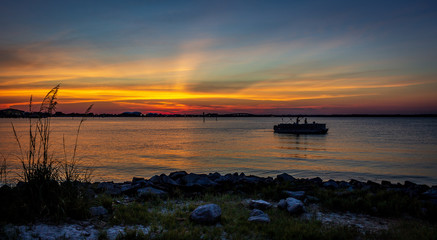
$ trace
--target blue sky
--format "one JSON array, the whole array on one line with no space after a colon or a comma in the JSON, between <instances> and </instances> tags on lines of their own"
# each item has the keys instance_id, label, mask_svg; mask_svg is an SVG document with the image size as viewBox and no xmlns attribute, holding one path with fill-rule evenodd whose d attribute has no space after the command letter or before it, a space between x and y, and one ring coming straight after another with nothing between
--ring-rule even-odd
<instances>
[{"instance_id":1,"label":"blue sky","mask_svg":"<svg viewBox=\"0 0 437 240\"><path fill-rule=\"evenodd\" d=\"M40 97L52 87L61 82L60 107L63 111L80 111L87 104L96 103L95 112L117 112L127 110L148 112L185 113L214 112L299 113L437 113L437 46L437 2L430 1L124 1L2 1L0 14L0 107L24 108L29 95Z\"/></svg>"}]
</instances>

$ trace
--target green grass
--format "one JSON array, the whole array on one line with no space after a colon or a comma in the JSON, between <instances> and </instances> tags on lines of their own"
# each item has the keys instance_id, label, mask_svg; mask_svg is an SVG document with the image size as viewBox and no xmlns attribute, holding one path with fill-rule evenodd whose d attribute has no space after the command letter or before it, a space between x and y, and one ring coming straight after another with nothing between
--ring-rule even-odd
<instances>
[{"instance_id":1,"label":"green grass","mask_svg":"<svg viewBox=\"0 0 437 240\"><path fill-rule=\"evenodd\" d=\"M151 233L143 235L134 232L118 237L123 239L219 239L223 237L227 239L436 239L437 228L435 223L424 220L414 219L406 220L400 215L396 214L400 220L386 231L374 232L365 232L353 227L338 225L324 225L315 219L309 220L304 220L296 216L292 216L283 210L275 208L265 210L272 221L268 224L247 222L251 211L243 206L242 201L248 197L252 198L260 196L256 193L246 194L208 193L193 197L180 197L157 201L134 202L127 205L119 205L115 207L112 224L134 225L139 224L152 227ZM403 199L403 196L392 195L392 193L377 193L373 195L363 192L350 194L353 196L361 195L365 198L351 203L351 199L346 198L344 203L341 203L341 211L359 206L372 206L365 202L382 201L380 208L388 207L389 215L394 211L399 211L398 207L408 203L400 201L399 205L390 206L390 200L396 200ZM222 215L220 223L215 225L203 225L194 223L189 220L190 213L198 206L208 203L216 203L222 208ZM318 197L331 196L334 192L321 192Z\"/></svg>"},{"instance_id":2,"label":"green grass","mask_svg":"<svg viewBox=\"0 0 437 240\"><path fill-rule=\"evenodd\" d=\"M132 202L126 205L113 203L123 198L121 197L114 198L108 195L102 194L91 200L84 198L83 205L72 205L67 209L86 209L90 206L103 206L110 211L110 215L102 219L112 225L119 225L126 226L141 225L150 227L151 231L147 234L134 230L127 230L125 234L118 236L118 239L265 239L436 239L437 229L436 224L422 216L422 220L417 218L405 217L402 213L415 210L424 203L416 199L409 199L404 194L380 191L375 192L365 191L355 191L345 194L338 194L338 191L313 188L307 188L310 193L320 198L320 204L325 210L346 211L362 213L371 212L377 215L386 216L396 216L396 223L387 230L378 232L363 232L357 228L339 225L325 225L315 219L305 220L289 214L284 210L273 208L264 211L269 215L271 222L267 224L261 223L252 223L247 221L251 211L243 205L242 201L247 198L254 199L262 198L273 202L281 193L268 198L263 194L274 191L280 191L284 188L294 187L289 185L285 187L279 186L267 187L259 192L251 190L247 193L219 193L211 191L207 193L173 197L163 199L150 197ZM203 225L194 223L189 220L189 215L196 207L208 203L216 203L222 208L222 215L220 223L215 225ZM81 196L80 191L85 190L76 186L78 193L70 185L71 195ZM99 239L108 239L103 229ZM374 212L375 205L377 210L386 208L386 212ZM68 189L67 186L58 185L60 189L65 188L60 193ZM23 202L18 201L16 207L20 206ZM73 197L68 195L67 199ZM82 217L87 217L85 213ZM14 194L5 194L11 196Z\"/></svg>"},{"instance_id":3,"label":"green grass","mask_svg":"<svg viewBox=\"0 0 437 240\"><path fill-rule=\"evenodd\" d=\"M238 195L222 194L216 195L208 194L194 199L173 200L163 201L159 204L153 204L146 202L141 203L137 202L124 206L117 206L114 212L113 224L122 224L131 225L140 224L152 227L152 233L148 235L157 239L221 239L222 236L233 239L287 239L291 238L296 239L350 239L360 235L355 229L342 227L335 227L325 228L319 221L303 221L293 216L291 216L285 211L274 208L266 211L272 220L270 224L252 223L247 221L251 211L241 204L243 197ZM222 216L220 224L211 226L198 224L194 223L189 220L189 215L196 207L206 203L216 203L222 208Z\"/></svg>"},{"instance_id":4,"label":"green grass","mask_svg":"<svg viewBox=\"0 0 437 240\"><path fill-rule=\"evenodd\" d=\"M354 190L349 192L345 191L338 191L323 189L317 189L313 194L320 199L322 207L330 210L343 212L347 211L372 215L382 217L403 217L408 216L427 220L433 222L437 222L437 206L428 202L419 200L418 198L408 196L407 194L393 191L381 190L375 192L369 191Z\"/></svg>"}]
</instances>

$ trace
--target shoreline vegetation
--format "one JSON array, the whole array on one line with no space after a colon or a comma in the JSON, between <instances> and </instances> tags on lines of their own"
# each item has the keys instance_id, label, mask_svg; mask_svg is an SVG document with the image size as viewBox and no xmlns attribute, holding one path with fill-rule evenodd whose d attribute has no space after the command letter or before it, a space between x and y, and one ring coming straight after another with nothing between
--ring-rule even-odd
<instances>
[{"instance_id":1,"label":"shoreline vegetation","mask_svg":"<svg viewBox=\"0 0 437 240\"><path fill-rule=\"evenodd\" d=\"M21 239L27 236L67 239L205 239L435 239L437 232L437 186L420 185L407 181L403 184L393 184L387 181L379 183L368 181L323 181L319 178L305 179L297 179L285 173L272 177L247 176L243 173L238 173L222 175L218 173L197 174L181 171L154 176L149 179L137 177L123 183L105 182L87 182L73 181L53 182L48 197L39 199L29 198L30 183L21 182L12 188L5 185L0 189L1 227L0 234L8 239ZM200 207L199 218L192 217ZM66 202L62 206L58 206L58 202ZM37 201L41 201L39 205L32 204Z\"/></svg>"},{"instance_id":2,"label":"shoreline vegetation","mask_svg":"<svg viewBox=\"0 0 437 240\"><path fill-rule=\"evenodd\" d=\"M247 176L243 173L238 173L222 175L218 173L198 174L181 171L153 176L149 179L137 177L123 183L105 182L90 182L92 173L75 159L81 125L90 114L91 105L84 114L78 126L71 156L67 154L65 140L63 138L64 155L63 159L55 159L51 146L51 119L55 114L59 85L48 92L37 113L32 111L32 97L29 103L29 120L28 141L24 145L11 125L21 152L22 181L12 187L6 184L0 187L0 239L286 239L435 239L437 235L437 186L420 185L407 181L395 184L385 181L380 183L372 182L323 180L319 178L297 179L285 173L272 177ZM0 180L6 179L7 170L7 159L2 156Z\"/></svg>"}]
</instances>

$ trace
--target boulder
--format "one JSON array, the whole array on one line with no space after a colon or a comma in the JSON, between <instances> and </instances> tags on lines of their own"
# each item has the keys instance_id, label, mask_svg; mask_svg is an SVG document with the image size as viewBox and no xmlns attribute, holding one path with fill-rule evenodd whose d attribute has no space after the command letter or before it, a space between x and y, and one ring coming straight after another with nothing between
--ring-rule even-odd
<instances>
[{"instance_id":1,"label":"boulder","mask_svg":"<svg viewBox=\"0 0 437 240\"><path fill-rule=\"evenodd\" d=\"M382 186L378 183L374 182L370 180L368 180L366 184L366 185L370 187L370 189L375 190L380 188Z\"/></svg>"},{"instance_id":2,"label":"boulder","mask_svg":"<svg viewBox=\"0 0 437 240\"><path fill-rule=\"evenodd\" d=\"M160 177L157 175L155 175L149 179L149 181L155 184L160 183Z\"/></svg>"},{"instance_id":3,"label":"boulder","mask_svg":"<svg viewBox=\"0 0 437 240\"><path fill-rule=\"evenodd\" d=\"M392 185L392 183L391 182L386 180L382 180L381 183L382 186L387 187L391 187Z\"/></svg>"},{"instance_id":4,"label":"boulder","mask_svg":"<svg viewBox=\"0 0 437 240\"><path fill-rule=\"evenodd\" d=\"M251 212L250 217L248 219L249 222L260 222L269 223L270 221L270 219L268 215L261 210L257 209L253 209Z\"/></svg>"},{"instance_id":5,"label":"boulder","mask_svg":"<svg viewBox=\"0 0 437 240\"><path fill-rule=\"evenodd\" d=\"M186 171L176 171L178 172L173 172L169 174L170 175L168 176L174 180L176 180L185 176L188 175Z\"/></svg>"},{"instance_id":6,"label":"boulder","mask_svg":"<svg viewBox=\"0 0 437 240\"><path fill-rule=\"evenodd\" d=\"M186 185L184 186L191 187L195 186L206 187L215 186L218 184L215 182L210 180L206 174L197 174L191 173L183 177L182 178L182 182Z\"/></svg>"},{"instance_id":7,"label":"boulder","mask_svg":"<svg viewBox=\"0 0 437 240\"><path fill-rule=\"evenodd\" d=\"M290 197L289 198L280 200L279 204L278 202L278 207L284 209L285 209L291 214L297 214L303 212L303 204L300 200Z\"/></svg>"},{"instance_id":8,"label":"boulder","mask_svg":"<svg viewBox=\"0 0 437 240\"><path fill-rule=\"evenodd\" d=\"M158 185L164 185L179 186L179 183L178 183L174 180L168 176L164 174L162 174L158 176L158 175L153 176L150 180L153 184Z\"/></svg>"},{"instance_id":9,"label":"boulder","mask_svg":"<svg viewBox=\"0 0 437 240\"><path fill-rule=\"evenodd\" d=\"M296 179L294 177L286 173L281 173L283 174L277 175L277 180L280 182L292 182Z\"/></svg>"},{"instance_id":10,"label":"boulder","mask_svg":"<svg viewBox=\"0 0 437 240\"><path fill-rule=\"evenodd\" d=\"M303 199L305 195L305 191L288 191L284 190L283 193L287 195L289 197L291 197L302 200Z\"/></svg>"},{"instance_id":11,"label":"boulder","mask_svg":"<svg viewBox=\"0 0 437 240\"><path fill-rule=\"evenodd\" d=\"M213 224L219 221L221 216L221 208L216 204L205 204L207 205L202 205L196 208L190 215L190 219L195 222L197 223L206 224Z\"/></svg>"},{"instance_id":12,"label":"boulder","mask_svg":"<svg viewBox=\"0 0 437 240\"><path fill-rule=\"evenodd\" d=\"M335 181L331 179L331 180L328 181L323 183L323 186L326 188L334 189L338 189L339 187L339 185Z\"/></svg>"},{"instance_id":13,"label":"boulder","mask_svg":"<svg viewBox=\"0 0 437 240\"><path fill-rule=\"evenodd\" d=\"M120 195L122 192L120 186L112 182L102 182L98 184L97 189L101 190L105 193L111 195Z\"/></svg>"},{"instance_id":14,"label":"boulder","mask_svg":"<svg viewBox=\"0 0 437 240\"><path fill-rule=\"evenodd\" d=\"M100 182L97 187L97 189L101 190L102 189L107 189L114 188L115 185L114 182Z\"/></svg>"},{"instance_id":15,"label":"boulder","mask_svg":"<svg viewBox=\"0 0 437 240\"><path fill-rule=\"evenodd\" d=\"M353 189L362 189L360 188L364 187L365 183L354 179L352 179L348 182L355 188Z\"/></svg>"},{"instance_id":16,"label":"boulder","mask_svg":"<svg viewBox=\"0 0 437 240\"><path fill-rule=\"evenodd\" d=\"M213 181L214 181L222 176L217 172L213 173L209 173L208 175L208 178Z\"/></svg>"},{"instance_id":17,"label":"boulder","mask_svg":"<svg viewBox=\"0 0 437 240\"><path fill-rule=\"evenodd\" d=\"M96 207L91 207L89 210L92 216L100 216L108 214L108 210L106 209L102 206L98 206Z\"/></svg>"},{"instance_id":18,"label":"boulder","mask_svg":"<svg viewBox=\"0 0 437 240\"><path fill-rule=\"evenodd\" d=\"M410 181L405 181L404 184L405 187L410 188L414 188L418 185Z\"/></svg>"},{"instance_id":19,"label":"boulder","mask_svg":"<svg viewBox=\"0 0 437 240\"><path fill-rule=\"evenodd\" d=\"M122 184L120 187L121 192L124 194L134 194L139 187L141 185L137 184L134 185L130 184Z\"/></svg>"},{"instance_id":20,"label":"boulder","mask_svg":"<svg viewBox=\"0 0 437 240\"><path fill-rule=\"evenodd\" d=\"M252 176L247 176L243 178L242 177L242 182L245 183L252 184L256 184L264 182L265 180L264 178L256 176L254 176L250 175Z\"/></svg>"},{"instance_id":21,"label":"boulder","mask_svg":"<svg viewBox=\"0 0 437 240\"><path fill-rule=\"evenodd\" d=\"M133 177L132 182L133 183L139 182L145 180L143 177Z\"/></svg>"},{"instance_id":22,"label":"boulder","mask_svg":"<svg viewBox=\"0 0 437 240\"><path fill-rule=\"evenodd\" d=\"M309 180L311 182L315 184L319 185L323 183L323 180L319 177L315 177L317 178L313 178Z\"/></svg>"},{"instance_id":23,"label":"boulder","mask_svg":"<svg viewBox=\"0 0 437 240\"><path fill-rule=\"evenodd\" d=\"M347 189L351 188L351 186L348 182L344 181L340 181L338 184L340 188Z\"/></svg>"},{"instance_id":24,"label":"boulder","mask_svg":"<svg viewBox=\"0 0 437 240\"><path fill-rule=\"evenodd\" d=\"M238 176L235 176L231 174L227 174L224 176L220 176L219 178L215 179L215 182L221 184L233 184L238 182Z\"/></svg>"},{"instance_id":25,"label":"boulder","mask_svg":"<svg viewBox=\"0 0 437 240\"><path fill-rule=\"evenodd\" d=\"M178 186L179 184L174 180L168 176L164 174L162 174L159 176L160 182L161 183L174 186Z\"/></svg>"},{"instance_id":26,"label":"boulder","mask_svg":"<svg viewBox=\"0 0 437 240\"><path fill-rule=\"evenodd\" d=\"M277 203L278 208L282 209L286 209L287 205L287 204L285 199L281 199L278 204Z\"/></svg>"},{"instance_id":27,"label":"boulder","mask_svg":"<svg viewBox=\"0 0 437 240\"><path fill-rule=\"evenodd\" d=\"M165 191L151 187L144 187L146 188L141 188L137 190L137 193L138 197L143 197L153 195L163 197L167 196L168 193Z\"/></svg>"},{"instance_id":28,"label":"boulder","mask_svg":"<svg viewBox=\"0 0 437 240\"><path fill-rule=\"evenodd\" d=\"M250 200L249 205L250 208L259 209L267 209L273 206L272 205L272 204L266 201L262 200Z\"/></svg>"}]
</instances>

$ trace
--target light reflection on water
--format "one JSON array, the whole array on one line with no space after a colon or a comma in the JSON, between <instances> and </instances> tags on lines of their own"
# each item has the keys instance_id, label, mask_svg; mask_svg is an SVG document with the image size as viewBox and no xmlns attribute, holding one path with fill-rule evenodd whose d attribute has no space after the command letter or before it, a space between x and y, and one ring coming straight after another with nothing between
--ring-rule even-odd
<instances>
[{"instance_id":1,"label":"light reflection on water","mask_svg":"<svg viewBox=\"0 0 437 240\"><path fill-rule=\"evenodd\" d=\"M79 138L78 155L83 162L94 166L94 181L108 180L121 181L129 180L134 176L149 177L153 175L180 170L199 173L217 172L224 173L243 172L263 176L274 176L279 173L286 172L297 177L319 177L347 180L351 179L400 182L407 180L419 183L437 184L437 118L338 118L313 118L309 121L325 122L330 129L327 135L299 135L275 134L272 130L273 125L281 122L281 118L229 118L207 119L205 123L199 118L90 118L83 124ZM8 157L9 167L15 171L19 166L17 144L14 139L10 123L12 120L24 142L28 124L28 119L0 119L0 153ZM54 118L52 122L52 148L58 158L63 157L62 137L65 136L68 155L72 152L76 130L80 119L64 118Z\"/></svg>"}]
</instances>

